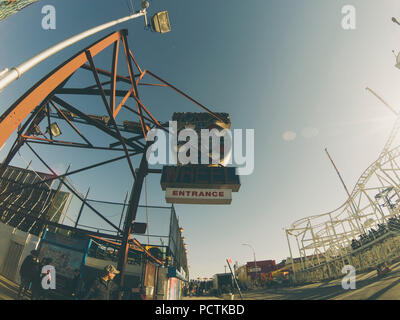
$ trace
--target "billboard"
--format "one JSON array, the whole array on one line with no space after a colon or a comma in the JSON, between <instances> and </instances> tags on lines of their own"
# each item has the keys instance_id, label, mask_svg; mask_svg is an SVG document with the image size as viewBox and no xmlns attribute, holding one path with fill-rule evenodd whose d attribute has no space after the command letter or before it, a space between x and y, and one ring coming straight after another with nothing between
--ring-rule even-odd
<instances>
[{"instance_id":1,"label":"billboard","mask_svg":"<svg viewBox=\"0 0 400 320\"><path fill-rule=\"evenodd\" d=\"M240 181L239 177L236 173L236 168L232 167L210 167L203 165L187 165L185 166L164 166L162 172L160 184L163 190L167 188L196 188L219 189L229 189L234 192L238 192L240 187Z\"/></svg>"},{"instance_id":2,"label":"billboard","mask_svg":"<svg viewBox=\"0 0 400 320\"><path fill-rule=\"evenodd\" d=\"M45 258L44 257L52 259L51 265L55 267L57 274L65 277L69 279L73 278L75 269L80 269L84 257L84 253L67 248L51 244L46 242L41 247L39 259Z\"/></svg>"},{"instance_id":3,"label":"billboard","mask_svg":"<svg viewBox=\"0 0 400 320\"><path fill-rule=\"evenodd\" d=\"M39 259L48 258L52 259L51 265L55 268L56 274L56 280L57 290L61 293L65 293L71 280L74 276L74 270L76 269L80 270L85 263L91 242L89 238L84 239L61 236L63 235L50 232L45 232L40 243L39 252Z\"/></svg>"},{"instance_id":4,"label":"billboard","mask_svg":"<svg viewBox=\"0 0 400 320\"><path fill-rule=\"evenodd\" d=\"M184 273L187 274L189 273L188 269L187 254L185 250L184 241L174 207L172 206L171 210L170 221L170 228L167 257L168 255L171 259L168 265L176 267L179 270L183 270Z\"/></svg>"},{"instance_id":5,"label":"billboard","mask_svg":"<svg viewBox=\"0 0 400 320\"><path fill-rule=\"evenodd\" d=\"M166 188L165 198L167 203L193 204L230 204L232 200L231 190L225 189L215 189L181 188Z\"/></svg>"}]
</instances>

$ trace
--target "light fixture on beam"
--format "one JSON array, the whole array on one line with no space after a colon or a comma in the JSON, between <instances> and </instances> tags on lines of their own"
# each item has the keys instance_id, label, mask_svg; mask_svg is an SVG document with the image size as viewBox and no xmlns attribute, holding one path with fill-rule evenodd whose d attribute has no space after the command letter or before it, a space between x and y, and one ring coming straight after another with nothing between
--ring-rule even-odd
<instances>
[{"instance_id":1,"label":"light fixture on beam","mask_svg":"<svg viewBox=\"0 0 400 320\"><path fill-rule=\"evenodd\" d=\"M32 131L32 135L35 136L39 136L41 133L40 128L36 125L35 124Z\"/></svg>"},{"instance_id":2,"label":"light fixture on beam","mask_svg":"<svg viewBox=\"0 0 400 320\"><path fill-rule=\"evenodd\" d=\"M56 137L62 134L62 133L59 127L55 121L54 123L50 124L50 128L48 127L46 131L47 132L49 132L50 131L53 137Z\"/></svg>"},{"instance_id":3,"label":"light fixture on beam","mask_svg":"<svg viewBox=\"0 0 400 320\"><path fill-rule=\"evenodd\" d=\"M132 233L135 234L142 235L146 233L147 225L147 223L134 222L133 225Z\"/></svg>"},{"instance_id":4,"label":"light fixture on beam","mask_svg":"<svg viewBox=\"0 0 400 320\"><path fill-rule=\"evenodd\" d=\"M153 23L154 30L157 32L162 33L166 33L170 31L171 31L170 20L169 22L168 12L166 11L162 11L155 14L152 19Z\"/></svg>"}]
</instances>

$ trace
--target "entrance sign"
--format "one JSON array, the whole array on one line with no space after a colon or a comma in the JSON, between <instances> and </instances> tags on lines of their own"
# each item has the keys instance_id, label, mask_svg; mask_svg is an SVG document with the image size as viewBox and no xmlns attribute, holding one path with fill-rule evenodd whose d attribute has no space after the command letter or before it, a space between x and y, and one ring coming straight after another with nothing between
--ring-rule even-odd
<instances>
[{"instance_id":1,"label":"entrance sign","mask_svg":"<svg viewBox=\"0 0 400 320\"><path fill-rule=\"evenodd\" d=\"M202 150L207 153L209 157L213 157L213 150L219 147L218 163L209 164L189 164L178 161L178 165L163 166L160 184L165 193L166 203L189 204L231 204L232 200L232 192L238 192L240 188L240 180L235 167L228 167L224 166L225 162L229 163L231 143L225 144L225 138L220 134L231 127L230 115L226 113L174 113L172 119L176 128L172 130L179 135L182 134L190 139L190 134L182 130L190 131L199 137L203 137L198 142L198 150ZM181 152L185 152L188 141L178 137L175 147L177 154L181 155ZM202 163L202 155L198 153L199 163ZM201 141L204 137L206 141ZM191 149L188 149L191 155ZM209 148L211 143L212 148Z\"/></svg>"},{"instance_id":2,"label":"entrance sign","mask_svg":"<svg viewBox=\"0 0 400 320\"><path fill-rule=\"evenodd\" d=\"M165 196L167 203L190 204L230 204L232 200L231 190L225 189L213 189L175 188L167 188Z\"/></svg>"}]
</instances>

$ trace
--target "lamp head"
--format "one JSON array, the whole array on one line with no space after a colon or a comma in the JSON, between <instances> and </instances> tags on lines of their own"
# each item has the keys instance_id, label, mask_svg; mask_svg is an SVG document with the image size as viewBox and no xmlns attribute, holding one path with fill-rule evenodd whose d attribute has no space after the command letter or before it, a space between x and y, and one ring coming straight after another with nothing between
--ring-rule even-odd
<instances>
[{"instance_id":1,"label":"lamp head","mask_svg":"<svg viewBox=\"0 0 400 320\"><path fill-rule=\"evenodd\" d=\"M149 2L144 0L143 0L141 6L142 4L142 9L147 9L149 6Z\"/></svg>"},{"instance_id":2,"label":"lamp head","mask_svg":"<svg viewBox=\"0 0 400 320\"><path fill-rule=\"evenodd\" d=\"M157 12L153 17L153 26L155 31L161 33L165 33L171 31L171 28L168 13L167 11Z\"/></svg>"},{"instance_id":3,"label":"lamp head","mask_svg":"<svg viewBox=\"0 0 400 320\"><path fill-rule=\"evenodd\" d=\"M51 131L51 132L53 136L53 137L57 137L57 136L61 135L61 131L56 122L55 122L50 125L50 128L47 128L47 131Z\"/></svg>"}]
</instances>

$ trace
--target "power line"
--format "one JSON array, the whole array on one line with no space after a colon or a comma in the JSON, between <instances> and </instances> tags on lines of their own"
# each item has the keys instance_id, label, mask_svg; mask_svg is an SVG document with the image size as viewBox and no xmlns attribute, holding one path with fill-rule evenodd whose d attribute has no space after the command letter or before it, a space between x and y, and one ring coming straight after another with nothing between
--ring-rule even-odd
<instances>
[{"instance_id":1,"label":"power line","mask_svg":"<svg viewBox=\"0 0 400 320\"><path fill-rule=\"evenodd\" d=\"M125 0L125 2L128 8L130 14L132 14L134 11L134 7L133 0Z\"/></svg>"}]
</instances>

